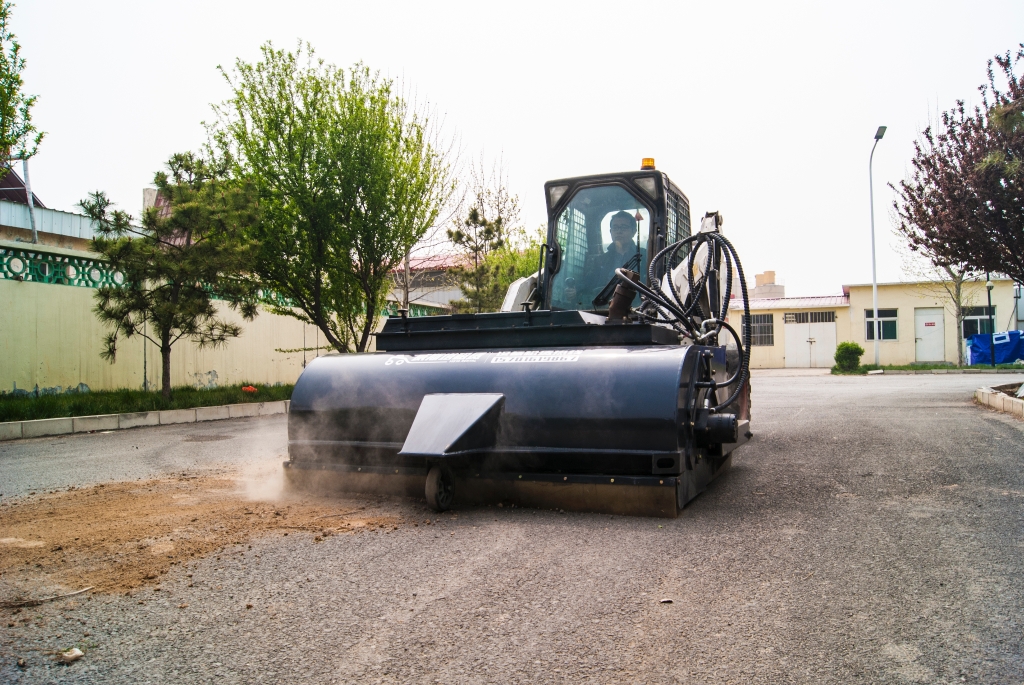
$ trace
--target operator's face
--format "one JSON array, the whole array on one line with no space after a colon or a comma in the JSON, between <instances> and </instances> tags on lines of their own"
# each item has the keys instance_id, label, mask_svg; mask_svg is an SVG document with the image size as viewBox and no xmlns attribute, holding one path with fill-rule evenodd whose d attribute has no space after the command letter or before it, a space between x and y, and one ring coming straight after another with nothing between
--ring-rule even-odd
<instances>
[{"instance_id":1,"label":"operator's face","mask_svg":"<svg viewBox=\"0 0 1024 685\"><path fill-rule=\"evenodd\" d=\"M631 241L634 233L634 228L629 221L619 220L611 222L610 229L611 237L616 246L620 248Z\"/></svg>"}]
</instances>

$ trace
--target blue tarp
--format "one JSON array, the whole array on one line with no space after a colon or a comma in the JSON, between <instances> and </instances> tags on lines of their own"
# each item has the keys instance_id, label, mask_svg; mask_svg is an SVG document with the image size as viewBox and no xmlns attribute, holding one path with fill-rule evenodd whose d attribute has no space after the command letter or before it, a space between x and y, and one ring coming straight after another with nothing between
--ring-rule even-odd
<instances>
[{"instance_id":1,"label":"blue tarp","mask_svg":"<svg viewBox=\"0 0 1024 685\"><path fill-rule=\"evenodd\" d=\"M968 365L992 364L991 347L994 340L995 352L995 360L997 364L1007 364L1012 363L1018 359L1024 359L1024 338L1021 331L1008 331L1001 333L997 333L993 336L989 334L978 334L970 336L967 343Z\"/></svg>"}]
</instances>

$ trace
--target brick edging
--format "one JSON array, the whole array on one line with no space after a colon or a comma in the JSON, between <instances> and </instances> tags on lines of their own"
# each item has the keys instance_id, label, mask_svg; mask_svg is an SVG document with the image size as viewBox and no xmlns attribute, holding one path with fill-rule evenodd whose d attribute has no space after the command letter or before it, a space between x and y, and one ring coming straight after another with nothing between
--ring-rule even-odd
<instances>
[{"instance_id":1,"label":"brick edging","mask_svg":"<svg viewBox=\"0 0 1024 685\"><path fill-rule=\"evenodd\" d=\"M199 422L288 413L290 400L268 402L257 402L160 411L54 418L0 423L0 441L76 433L125 429L137 427Z\"/></svg>"},{"instance_id":2,"label":"brick edging","mask_svg":"<svg viewBox=\"0 0 1024 685\"><path fill-rule=\"evenodd\" d=\"M1020 418L1024 418L1024 399L1019 399L987 387L985 388L979 388L975 393L975 399L980 404L997 410L1002 412L1011 414Z\"/></svg>"}]
</instances>

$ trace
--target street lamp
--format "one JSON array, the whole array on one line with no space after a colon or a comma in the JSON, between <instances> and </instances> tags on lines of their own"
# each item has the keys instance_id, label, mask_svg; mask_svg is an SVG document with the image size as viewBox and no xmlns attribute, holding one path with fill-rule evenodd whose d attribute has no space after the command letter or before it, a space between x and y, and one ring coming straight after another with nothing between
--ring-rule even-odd
<instances>
[{"instance_id":1,"label":"street lamp","mask_svg":"<svg viewBox=\"0 0 1024 685\"><path fill-rule=\"evenodd\" d=\"M871 212L871 241L872 259L873 315L874 362L876 366L880 365L880 356L879 341L881 330L878 319L878 301L875 244L874 213L873 204L873 182L872 171L873 155L878 142L883 138L887 126L879 126L874 137L874 142L869 160L869 192Z\"/></svg>"},{"instance_id":2,"label":"street lamp","mask_svg":"<svg viewBox=\"0 0 1024 685\"><path fill-rule=\"evenodd\" d=\"M990 277L989 272L986 272L986 285L988 300L988 312L990 327L990 341L991 363L993 369L996 365L995 355L994 336L995 332L994 313L992 307L992 302L991 295L994 285Z\"/></svg>"}]
</instances>

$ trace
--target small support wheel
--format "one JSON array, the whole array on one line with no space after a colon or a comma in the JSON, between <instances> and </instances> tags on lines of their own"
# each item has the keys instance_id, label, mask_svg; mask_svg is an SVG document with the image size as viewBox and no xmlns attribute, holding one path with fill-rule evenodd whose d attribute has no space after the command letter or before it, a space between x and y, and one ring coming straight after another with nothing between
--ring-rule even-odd
<instances>
[{"instance_id":1,"label":"small support wheel","mask_svg":"<svg viewBox=\"0 0 1024 685\"><path fill-rule=\"evenodd\" d=\"M439 512L447 511L451 506L454 494L454 475L449 467L441 465L433 465L426 476L425 494L428 505L435 510Z\"/></svg>"}]
</instances>

